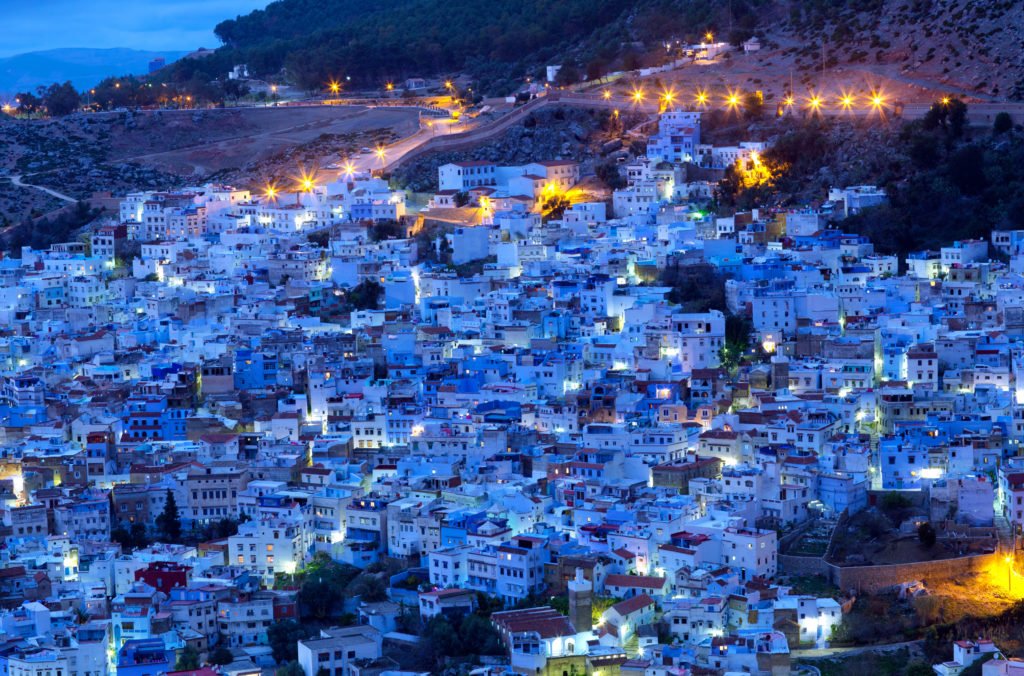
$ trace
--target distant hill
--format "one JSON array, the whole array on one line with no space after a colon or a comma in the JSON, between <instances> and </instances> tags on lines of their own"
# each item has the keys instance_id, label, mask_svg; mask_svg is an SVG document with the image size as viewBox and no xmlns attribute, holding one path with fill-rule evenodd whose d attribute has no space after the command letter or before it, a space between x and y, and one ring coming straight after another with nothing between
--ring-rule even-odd
<instances>
[{"instance_id":1,"label":"distant hill","mask_svg":"<svg viewBox=\"0 0 1024 676\"><path fill-rule=\"evenodd\" d=\"M25 53L0 59L0 92L11 93L34 90L37 86L70 80L78 89L87 89L106 77L113 75L147 74L150 61L161 56L169 64L185 55L185 51L163 52L154 52L120 48L105 49L69 48Z\"/></svg>"},{"instance_id":2,"label":"distant hill","mask_svg":"<svg viewBox=\"0 0 1024 676\"><path fill-rule=\"evenodd\" d=\"M823 42L830 68L847 66L870 72L883 72L910 82L913 78L990 96L1017 98L1024 96L1024 61L1021 57L1024 2L1008 0L602 0L277 0L264 9L220 23L214 31L224 44L212 59L179 63L173 71L174 79L185 82L194 76L221 77L233 64L246 63L255 76L279 74L283 68L296 84L316 90L332 78L350 77L354 83L372 84L416 76L468 71L489 94L508 91L543 64L572 62L581 73L634 66L655 53L662 40L669 38L699 40L707 29L736 44L756 34L769 45L785 48L797 74L820 69Z\"/></svg>"}]
</instances>

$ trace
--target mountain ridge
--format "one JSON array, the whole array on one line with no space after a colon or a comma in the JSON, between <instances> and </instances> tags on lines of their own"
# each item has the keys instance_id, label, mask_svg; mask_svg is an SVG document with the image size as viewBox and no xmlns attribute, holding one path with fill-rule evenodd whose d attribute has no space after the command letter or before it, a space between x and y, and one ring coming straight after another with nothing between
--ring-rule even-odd
<instances>
[{"instance_id":1,"label":"mountain ridge","mask_svg":"<svg viewBox=\"0 0 1024 676\"><path fill-rule=\"evenodd\" d=\"M70 81L79 89L87 89L110 75L144 74L148 72L148 63L155 58L163 57L169 65L190 51L152 51L127 48L103 48L73 47L28 52L0 58L0 91L10 94L33 90L38 86L58 82Z\"/></svg>"}]
</instances>

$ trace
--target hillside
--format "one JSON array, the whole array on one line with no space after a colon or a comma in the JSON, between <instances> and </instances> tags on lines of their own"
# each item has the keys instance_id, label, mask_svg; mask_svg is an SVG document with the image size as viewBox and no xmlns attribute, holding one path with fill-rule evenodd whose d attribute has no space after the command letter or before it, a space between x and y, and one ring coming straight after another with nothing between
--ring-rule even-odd
<instances>
[{"instance_id":1,"label":"hillside","mask_svg":"<svg viewBox=\"0 0 1024 676\"><path fill-rule=\"evenodd\" d=\"M156 52L127 49L77 49L57 49L19 54L0 59L0 92L10 93L34 90L38 86L58 82L71 81L78 89L86 89L93 86L105 77L112 75L146 74L150 61L160 56L170 63L183 56L186 52Z\"/></svg>"},{"instance_id":2,"label":"hillside","mask_svg":"<svg viewBox=\"0 0 1024 676\"><path fill-rule=\"evenodd\" d=\"M331 79L350 77L354 85L375 86L407 77L463 72L471 73L486 93L505 93L549 63L572 62L581 74L595 75L664 59L661 46L666 39L699 40L706 30L736 43L757 34L767 46L784 52L779 61L800 74L821 72L823 57L827 69L850 69L934 85L941 84L996 98L1020 98L1024 93L1024 4L1010 0L587 0L527 0L511 3L500 0L381 0L372 4L356 0L278 0L263 10L220 23L215 30L225 45L210 59L180 63L173 76L182 82L196 75L220 76L235 63L245 63L258 75L278 74L283 68L297 84L315 90Z\"/></svg>"}]
</instances>

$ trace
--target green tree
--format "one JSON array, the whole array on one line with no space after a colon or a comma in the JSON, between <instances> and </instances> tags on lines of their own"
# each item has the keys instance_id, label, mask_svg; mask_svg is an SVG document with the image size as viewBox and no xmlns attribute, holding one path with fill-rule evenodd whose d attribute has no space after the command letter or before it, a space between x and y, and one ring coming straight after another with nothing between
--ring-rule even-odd
<instances>
[{"instance_id":1,"label":"green tree","mask_svg":"<svg viewBox=\"0 0 1024 676\"><path fill-rule=\"evenodd\" d=\"M380 302L380 298L383 294L383 286L375 280L371 279L366 279L358 284L347 292L345 296L347 305L356 310L373 310L378 309Z\"/></svg>"},{"instance_id":2,"label":"green tree","mask_svg":"<svg viewBox=\"0 0 1024 676\"><path fill-rule=\"evenodd\" d=\"M295 659L287 663L275 671L275 676L306 676L300 664Z\"/></svg>"},{"instance_id":3,"label":"green tree","mask_svg":"<svg viewBox=\"0 0 1024 676\"><path fill-rule=\"evenodd\" d=\"M557 194L548 198L543 204L543 208L542 219L545 223L549 221L561 219L565 212L571 205L570 201L566 196Z\"/></svg>"},{"instance_id":4,"label":"green tree","mask_svg":"<svg viewBox=\"0 0 1024 676\"><path fill-rule=\"evenodd\" d=\"M921 544L927 548L930 548L935 545L937 538L936 532L933 526L928 522L924 522L919 525L917 531L918 538Z\"/></svg>"},{"instance_id":5,"label":"green tree","mask_svg":"<svg viewBox=\"0 0 1024 676\"><path fill-rule=\"evenodd\" d=\"M121 545L123 551L127 553L132 550L133 541L130 531L122 525L119 525L111 530L111 540Z\"/></svg>"},{"instance_id":6,"label":"green tree","mask_svg":"<svg viewBox=\"0 0 1024 676\"><path fill-rule=\"evenodd\" d=\"M405 235L405 229L399 222L392 220L383 220L377 222L370 228L369 237L372 242L378 242L387 240L403 238Z\"/></svg>"},{"instance_id":7,"label":"green tree","mask_svg":"<svg viewBox=\"0 0 1024 676\"><path fill-rule=\"evenodd\" d=\"M175 671L191 671L200 668L200 660L198 651L190 645L186 645L184 649L179 653L175 665Z\"/></svg>"},{"instance_id":8,"label":"green tree","mask_svg":"<svg viewBox=\"0 0 1024 676\"><path fill-rule=\"evenodd\" d=\"M167 489L165 506L163 511L157 518L156 523L159 531L164 539L170 543L176 543L180 541L181 537L181 522L173 490Z\"/></svg>"},{"instance_id":9,"label":"green tree","mask_svg":"<svg viewBox=\"0 0 1024 676\"><path fill-rule=\"evenodd\" d=\"M312 631L308 627L293 620L281 620L270 625L267 629L267 639L272 651L272 656L276 663L280 664L297 661L297 645L298 641L307 639L312 635Z\"/></svg>"},{"instance_id":10,"label":"green tree","mask_svg":"<svg viewBox=\"0 0 1024 676\"><path fill-rule=\"evenodd\" d=\"M234 661L234 656L230 649L222 645L218 645L209 653L209 663L216 665L227 665Z\"/></svg>"},{"instance_id":11,"label":"green tree","mask_svg":"<svg viewBox=\"0 0 1024 676\"><path fill-rule=\"evenodd\" d=\"M131 524L129 531L133 548L138 549L146 547L150 544L150 542L145 524L137 522Z\"/></svg>"},{"instance_id":12,"label":"green tree","mask_svg":"<svg viewBox=\"0 0 1024 676\"><path fill-rule=\"evenodd\" d=\"M383 601L387 599L387 594L386 585L379 576L370 574L361 574L351 584L348 591L353 596L358 596L362 601L371 602Z\"/></svg>"},{"instance_id":13,"label":"green tree","mask_svg":"<svg viewBox=\"0 0 1024 676\"><path fill-rule=\"evenodd\" d=\"M576 84L580 82L581 78L580 73L576 66L571 62L565 62L558 71L555 78L556 84L563 86Z\"/></svg>"},{"instance_id":14,"label":"green tree","mask_svg":"<svg viewBox=\"0 0 1024 676\"><path fill-rule=\"evenodd\" d=\"M45 105L50 115L61 117L77 111L81 104L80 96L69 80L61 84L52 84L46 89L43 99Z\"/></svg>"},{"instance_id":15,"label":"green tree","mask_svg":"<svg viewBox=\"0 0 1024 676\"><path fill-rule=\"evenodd\" d=\"M993 123L993 132L996 134L1002 134L1010 131L1013 127L1013 122L1012 118L1008 112L1003 111L997 114Z\"/></svg>"},{"instance_id":16,"label":"green tree","mask_svg":"<svg viewBox=\"0 0 1024 676\"><path fill-rule=\"evenodd\" d=\"M43 100L30 92L25 92L16 94L15 99L18 104L18 111L25 114L32 114L38 112L43 108L44 104Z\"/></svg>"}]
</instances>

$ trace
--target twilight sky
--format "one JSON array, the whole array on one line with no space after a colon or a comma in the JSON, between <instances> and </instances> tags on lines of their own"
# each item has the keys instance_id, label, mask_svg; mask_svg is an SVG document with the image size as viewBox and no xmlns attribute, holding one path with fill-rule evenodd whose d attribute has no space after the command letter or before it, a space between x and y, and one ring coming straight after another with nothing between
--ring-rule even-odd
<instances>
[{"instance_id":1,"label":"twilight sky","mask_svg":"<svg viewBox=\"0 0 1024 676\"><path fill-rule=\"evenodd\" d=\"M31 51L71 47L105 48L122 47L149 50L190 50L200 47L215 48L220 44L213 33L214 26L221 21L266 6L270 0L0 0L0 57Z\"/></svg>"}]
</instances>

